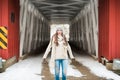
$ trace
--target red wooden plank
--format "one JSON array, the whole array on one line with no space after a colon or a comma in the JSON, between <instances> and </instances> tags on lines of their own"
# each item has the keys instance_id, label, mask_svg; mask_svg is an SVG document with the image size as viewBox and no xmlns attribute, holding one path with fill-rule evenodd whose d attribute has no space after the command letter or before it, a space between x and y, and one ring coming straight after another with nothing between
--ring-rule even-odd
<instances>
[{"instance_id":1,"label":"red wooden plank","mask_svg":"<svg viewBox=\"0 0 120 80\"><path fill-rule=\"evenodd\" d=\"M119 50L120 46L120 21L119 23L120 19L120 8L119 3L120 5L120 0L99 0L99 61L101 57L102 56L109 60L112 60L116 58L120 58L120 48Z\"/></svg>"}]
</instances>

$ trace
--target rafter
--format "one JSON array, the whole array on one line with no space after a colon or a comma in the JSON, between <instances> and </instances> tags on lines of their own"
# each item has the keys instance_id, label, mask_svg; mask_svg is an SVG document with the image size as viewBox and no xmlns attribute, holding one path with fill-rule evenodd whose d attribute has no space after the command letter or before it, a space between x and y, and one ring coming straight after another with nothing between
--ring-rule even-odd
<instances>
[{"instance_id":1,"label":"rafter","mask_svg":"<svg viewBox=\"0 0 120 80\"><path fill-rule=\"evenodd\" d=\"M83 8L86 4L90 2L90 0L66 0L68 1L64 0L28 0L30 1L39 9L37 10L41 10L39 11L43 13L43 16L44 14L47 18L52 19L57 19L55 18L60 19L61 18L70 19L77 15L78 11L79 13L82 8L83 10Z\"/></svg>"},{"instance_id":2,"label":"rafter","mask_svg":"<svg viewBox=\"0 0 120 80\"><path fill-rule=\"evenodd\" d=\"M68 10L49 10L51 11L46 11L43 13L52 13L50 12L54 13L58 12L69 13L73 13L74 15L75 12Z\"/></svg>"}]
</instances>

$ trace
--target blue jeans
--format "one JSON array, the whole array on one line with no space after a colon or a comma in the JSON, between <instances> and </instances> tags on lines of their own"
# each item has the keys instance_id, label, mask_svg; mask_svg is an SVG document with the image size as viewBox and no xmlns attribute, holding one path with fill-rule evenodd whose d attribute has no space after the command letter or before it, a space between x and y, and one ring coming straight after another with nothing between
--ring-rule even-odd
<instances>
[{"instance_id":1,"label":"blue jeans","mask_svg":"<svg viewBox=\"0 0 120 80\"><path fill-rule=\"evenodd\" d=\"M67 68L67 64L68 64L66 59L56 59L55 62L55 80L60 80L60 65L62 68L62 80L66 80L66 76Z\"/></svg>"}]
</instances>

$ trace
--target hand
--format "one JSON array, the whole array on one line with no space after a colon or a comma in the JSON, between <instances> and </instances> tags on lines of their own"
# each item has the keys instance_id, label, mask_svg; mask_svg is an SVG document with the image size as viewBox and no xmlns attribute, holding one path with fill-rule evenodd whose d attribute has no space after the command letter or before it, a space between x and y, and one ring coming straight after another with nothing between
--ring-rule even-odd
<instances>
[{"instance_id":1,"label":"hand","mask_svg":"<svg viewBox=\"0 0 120 80\"><path fill-rule=\"evenodd\" d=\"M74 59L76 58L73 58L71 60L73 64L76 60Z\"/></svg>"},{"instance_id":2,"label":"hand","mask_svg":"<svg viewBox=\"0 0 120 80\"><path fill-rule=\"evenodd\" d=\"M44 58L42 63L44 64L48 64L47 60Z\"/></svg>"}]
</instances>

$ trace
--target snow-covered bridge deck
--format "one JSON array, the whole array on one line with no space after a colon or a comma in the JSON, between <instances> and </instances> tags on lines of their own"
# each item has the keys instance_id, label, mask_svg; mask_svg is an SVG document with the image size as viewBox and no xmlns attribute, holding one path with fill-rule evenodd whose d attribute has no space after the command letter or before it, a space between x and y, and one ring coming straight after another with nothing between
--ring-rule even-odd
<instances>
[{"instance_id":1,"label":"snow-covered bridge deck","mask_svg":"<svg viewBox=\"0 0 120 80\"><path fill-rule=\"evenodd\" d=\"M43 56L41 53L40 55L34 56L30 56L26 59L17 63L12 66L8 68L7 69L4 73L0 73L0 80L9 80L7 79L12 80L46 80L51 79L49 80L54 80L54 78L53 73L51 73L48 65L47 64L43 65L42 62L42 56ZM120 76L116 74L111 71L107 70L106 67L94 59L90 56L89 55L81 54L83 52L79 52L81 53L79 54L74 53L75 57L77 62L73 63L74 64L69 64L68 69L69 69L68 72L68 80L104 80L108 79L119 80L120 78ZM70 63L72 62L70 61L69 61Z\"/></svg>"}]
</instances>

